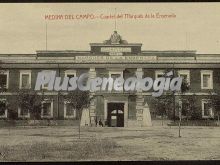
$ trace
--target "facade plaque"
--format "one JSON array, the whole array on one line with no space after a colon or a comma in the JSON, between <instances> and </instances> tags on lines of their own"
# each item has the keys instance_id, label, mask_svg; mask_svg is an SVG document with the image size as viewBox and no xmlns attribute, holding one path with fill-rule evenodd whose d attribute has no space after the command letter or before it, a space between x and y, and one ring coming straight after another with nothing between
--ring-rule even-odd
<instances>
[{"instance_id":1,"label":"facade plaque","mask_svg":"<svg viewBox=\"0 0 220 165\"><path fill-rule=\"evenodd\" d=\"M131 48L129 47L101 47L101 52L106 52L110 54L108 55L114 55L118 56L119 55L123 55L124 52L128 53L127 52L131 53Z\"/></svg>"},{"instance_id":2,"label":"facade plaque","mask_svg":"<svg viewBox=\"0 0 220 165\"><path fill-rule=\"evenodd\" d=\"M129 47L101 47L101 52L113 52L117 53L122 52L131 52L131 48Z\"/></svg>"},{"instance_id":3,"label":"facade plaque","mask_svg":"<svg viewBox=\"0 0 220 165\"><path fill-rule=\"evenodd\" d=\"M156 56L76 56L76 62L89 62L87 63L94 62L120 62L118 63L127 62L141 62L156 61Z\"/></svg>"}]
</instances>

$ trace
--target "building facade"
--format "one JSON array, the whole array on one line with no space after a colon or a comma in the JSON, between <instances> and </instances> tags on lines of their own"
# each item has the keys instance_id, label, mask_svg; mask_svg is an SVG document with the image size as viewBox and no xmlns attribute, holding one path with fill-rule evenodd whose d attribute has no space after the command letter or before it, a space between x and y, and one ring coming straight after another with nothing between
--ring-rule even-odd
<instances>
[{"instance_id":1,"label":"building facade","mask_svg":"<svg viewBox=\"0 0 220 165\"><path fill-rule=\"evenodd\" d=\"M190 87L188 91L184 93L175 92L175 102L184 109L185 105L181 96L195 96L201 118L213 118L214 112L210 106L209 102L212 94L220 94L220 54L198 54L194 51L142 51L142 43L129 43L122 39L120 35L114 32L109 39L101 43L90 43L90 51L79 51L67 50L59 51L48 50L36 51L36 54L1 54L0 57L1 64L0 65L1 72L0 73L1 86L6 89L0 93L1 106L0 119L8 119L10 115L10 109L7 108L7 105L14 105L18 119L31 119L32 115L30 112L21 110L23 109L16 104L16 94L21 89L34 89L38 72L45 71L56 71L57 76L64 77L74 77L79 76L83 73L89 73L89 78L102 77L111 77L115 78L121 76L125 79L129 77L150 77L154 79L163 75L168 70L172 70L187 81ZM105 91L91 92L91 95L96 96L94 100L89 107L89 111L90 121L89 125L94 125L96 120L102 120L106 126L126 127L135 126L144 126L143 113L144 109L149 107L152 118L156 117L155 103L150 90L147 92L139 91L133 92L119 91ZM42 101L42 109L40 117L42 119L65 120L77 118L76 111L70 107L68 103L63 96L65 92L47 91L47 86L44 87L46 99ZM177 117L179 112L173 112Z\"/></svg>"}]
</instances>

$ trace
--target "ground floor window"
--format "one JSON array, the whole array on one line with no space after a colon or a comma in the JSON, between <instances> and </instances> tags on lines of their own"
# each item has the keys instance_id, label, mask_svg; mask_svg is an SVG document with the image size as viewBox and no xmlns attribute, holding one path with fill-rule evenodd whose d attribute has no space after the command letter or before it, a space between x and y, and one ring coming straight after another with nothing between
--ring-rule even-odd
<instances>
[{"instance_id":1,"label":"ground floor window","mask_svg":"<svg viewBox=\"0 0 220 165\"><path fill-rule=\"evenodd\" d=\"M189 110L190 104L189 106L190 103L186 100L182 99L184 100L179 100L179 117L180 115L180 109L181 111L181 115L182 117L186 117L190 115L189 113L190 109Z\"/></svg>"},{"instance_id":2,"label":"ground floor window","mask_svg":"<svg viewBox=\"0 0 220 165\"><path fill-rule=\"evenodd\" d=\"M7 118L7 113L6 100L0 100L0 118Z\"/></svg>"},{"instance_id":3,"label":"ground floor window","mask_svg":"<svg viewBox=\"0 0 220 165\"><path fill-rule=\"evenodd\" d=\"M210 100L202 100L202 117L205 118L213 118L214 117L214 113L212 108Z\"/></svg>"},{"instance_id":4,"label":"ground floor window","mask_svg":"<svg viewBox=\"0 0 220 165\"><path fill-rule=\"evenodd\" d=\"M4 71L0 70L0 88L3 89L8 89L9 79L9 71Z\"/></svg>"},{"instance_id":5,"label":"ground floor window","mask_svg":"<svg viewBox=\"0 0 220 165\"><path fill-rule=\"evenodd\" d=\"M41 115L42 118L52 118L53 116L53 101L51 100L46 100L42 102L42 106Z\"/></svg>"},{"instance_id":6,"label":"ground floor window","mask_svg":"<svg viewBox=\"0 0 220 165\"><path fill-rule=\"evenodd\" d=\"M18 109L18 117L21 118L30 118L30 113L28 109L29 108L25 108L27 107L21 105Z\"/></svg>"},{"instance_id":7,"label":"ground floor window","mask_svg":"<svg viewBox=\"0 0 220 165\"><path fill-rule=\"evenodd\" d=\"M76 111L72 105L68 102L64 102L64 118L76 118Z\"/></svg>"}]
</instances>

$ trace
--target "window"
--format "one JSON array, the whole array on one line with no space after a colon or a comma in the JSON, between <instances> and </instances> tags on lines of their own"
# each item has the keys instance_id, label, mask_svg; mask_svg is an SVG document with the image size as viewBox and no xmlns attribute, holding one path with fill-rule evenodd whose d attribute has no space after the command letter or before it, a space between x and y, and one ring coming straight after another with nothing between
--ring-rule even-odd
<instances>
[{"instance_id":1,"label":"window","mask_svg":"<svg viewBox=\"0 0 220 165\"><path fill-rule=\"evenodd\" d=\"M115 114L119 113L117 114L123 114L123 111L121 110L114 110L110 113Z\"/></svg>"},{"instance_id":2,"label":"window","mask_svg":"<svg viewBox=\"0 0 220 165\"><path fill-rule=\"evenodd\" d=\"M115 79L121 77L123 78L123 71L109 71L109 78L110 76L113 80L117 80ZM113 87L112 91L115 92L120 92L122 91L118 91L114 89L114 84ZM123 92L123 89L122 90Z\"/></svg>"},{"instance_id":3,"label":"window","mask_svg":"<svg viewBox=\"0 0 220 165\"><path fill-rule=\"evenodd\" d=\"M183 78L183 82L185 80L189 85L190 83L190 71L188 70L179 70L178 73L179 76Z\"/></svg>"},{"instance_id":4,"label":"window","mask_svg":"<svg viewBox=\"0 0 220 165\"><path fill-rule=\"evenodd\" d=\"M201 73L201 89L213 89L213 71L209 70L202 70Z\"/></svg>"},{"instance_id":5,"label":"window","mask_svg":"<svg viewBox=\"0 0 220 165\"><path fill-rule=\"evenodd\" d=\"M76 70L66 70L65 73L65 77L70 77L68 78L76 77Z\"/></svg>"},{"instance_id":6,"label":"window","mask_svg":"<svg viewBox=\"0 0 220 165\"><path fill-rule=\"evenodd\" d=\"M9 83L9 71L0 71L0 88L3 89L8 89Z\"/></svg>"},{"instance_id":7,"label":"window","mask_svg":"<svg viewBox=\"0 0 220 165\"><path fill-rule=\"evenodd\" d=\"M22 88L27 89L31 88L31 71L29 70L21 70L20 73L20 87L19 85L20 89Z\"/></svg>"},{"instance_id":8,"label":"window","mask_svg":"<svg viewBox=\"0 0 220 165\"><path fill-rule=\"evenodd\" d=\"M65 73L65 77L69 77L69 79L73 77L76 77L76 70L66 70Z\"/></svg>"},{"instance_id":9,"label":"window","mask_svg":"<svg viewBox=\"0 0 220 165\"><path fill-rule=\"evenodd\" d=\"M1 99L0 102L0 118L7 118L7 109L6 104L7 106L6 99Z\"/></svg>"},{"instance_id":10,"label":"window","mask_svg":"<svg viewBox=\"0 0 220 165\"><path fill-rule=\"evenodd\" d=\"M123 71L109 71L109 77L113 78L115 81L116 78L123 77Z\"/></svg>"},{"instance_id":11,"label":"window","mask_svg":"<svg viewBox=\"0 0 220 165\"><path fill-rule=\"evenodd\" d=\"M21 118L30 118L30 114L28 109L24 106L21 105L18 109L18 117Z\"/></svg>"},{"instance_id":12,"label":"window","mask_svg":"<svg viewBox=\"0 0 220 165\"><path fill-rule=\"evenodd\" d=\"M76 118L76 111L71 105L69 102L64 102L64 118Z\"/></svg>"},{"instance_id":13,"label":"window","mask_svg":"<svg viewBox=\"0 0 220 165\"><path fill-rule=\"evenodd\" d=\"M45 86L43 83L42 88L43 89L47 89L48 87L48 82ZM51 70L43 70L44 74L45 72L48 73L53 71Z\"/></svg>"},{"instance_id":14,"label":"window","mask_svg":"<svg viewBox=\"0 0 220 165\"><path fill-rule=\"evenodd\" d=\"M156 70L155 73L155 78L163 77L164 75L164 71L162 70Z\"/></svg>"},{"instance_id":15,"label":"window","mask_svg":"<svg viewBox=\"0 0 220 165\"><path fill-rule=\"evenodd\" d=\"M41 117L44 118L52 118L53 116L53 101L49 100L46 100L42 102L42 106Z\"/></svg>"},{"instance_id":16,"label":"window","mask_svg":"<svg viewBox=\"0 0 220 165\"><path fill-rule=\"evenodd\" d=\"M202 100L202 117L205 118L213 118L214 116L214 115L211 104L210 100Z\"/></svg>"},{"instance_id":17,"label":"window","mask_svg":"<svg viewBox=\"0 0 220 165\"><path fill-rule=\"evenodd\" d=\"M165 73L163 70L158 70L156 71L155 72L155 79L161 77L163 77ZM158 84L159 86L161 82L158 82Z\"/></svg>"},{"instance_id":18,"label":"window","mask_svg":"<svg viewBox=\"0 0 220 165\"><path fill-rule=\"evenodd\" d=\"M181 110L181 113L182 117L188 116L189 115L188 111L189 113L189 102L188 102L185 100L179 100L179 110ZM180 117L180 114L179 115Z\"/></svg>"}]
</instances>

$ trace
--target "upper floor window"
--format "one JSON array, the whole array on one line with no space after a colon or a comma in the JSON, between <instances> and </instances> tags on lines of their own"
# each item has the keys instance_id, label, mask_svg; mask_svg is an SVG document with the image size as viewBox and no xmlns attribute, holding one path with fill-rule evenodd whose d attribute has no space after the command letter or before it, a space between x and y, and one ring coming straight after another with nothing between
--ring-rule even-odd
<instances>
[{"instance_id":1,"label":"upper floor window","mask_svg":"<svg viewBox=\"0 0 220 165\"><path fill-rule=\"evenodd\" d=\"M47 89L48 87L48 83L46 84L42 84L42 89ZM52 72L52 70L44 70L41 72L48 73Z\"/></svg>"},{"instance_id":2,"label":"upper floor window","mask_svg":"<svg viewBox=\"0 0 220 165\"><path fill-rule=\"evenodd\" d=\"M66 70L65 73L65 77L68 77L70 79L74 77L76 77L76 70Z\"/></svg>"},{"instance_id":3,"label":"upper floor window","mask_svg":"<svg viewBox=\"0 0 220 165\"><path fill-rule=\"evenodd\" d=\"M114 81L118 78L123 78L123 70L110 70L109 73L109 79L111 77ZM114 84L112 90L114 92L122 92L123 91L123 87L122 90L115 90L114 88Z\"/></svg>"},{"instance_id":4,"label":"upper floor window","mask_svg":"<svg viewBox=\"0 0 220 165\"><path fill-rule=\"evenodd\" d=\"M158 78L166 76L165 75L165 71L163 70L156 70L155 73L155 79ZM161 82L159 80L158 84L159 86Z\"/></svg>"},{"instance_id":5,"label":"upper floor window","mask_svg":"<svg viewBox=\"0 0 220 165\"><path fill-rule=\"evenodd\" d=\"M188 70L179 70L178 73L179 76L183 78L183 81L186 81L189 85L190 83L190 71Z\"/></svg>"},{"instance_id":6,"label":"upper floor window","mask_svg":"<svg viewBox=\"0 0 220 165\"><path fill-rule=\"evenodd\" d=\"M27 89L31 88L31 70L21 70L20 73L20 84L19 88L21 89L24 88L22 89Z\"/></svg>"},{"instance_id":7,"label":"upper floor window","mask_svg":"<svg viewBox=\"0 0 220 165\"><path fill-rule=\"evenodd\" d=\"M213 89L213 71L209 70L201 70L201 88L204 89Z\"/></svg>"},{"instance_id":8,"label":"upper floor window","mask_svg":"<svg viewBox=\"0 0 220 165\"><path fill-rule=\"evenodd\" d=\"M165 71L163 70L156 70L155 73L155 79L161 77L163 77L165 73Z\"/></svg>"},{"instance_id":9,"label":"upper floor window","mask_svg":"<svg viewBox=\"0 0 220 165\"><path fill-rule=\"evenodd\" d=\"M76 77L76 70L66 70L65 73L65 77L70 77L68 78Z\"/></svg>"},{"instance_id":10,"label":"upper floor window","mask_svg":"<svg viewBox=\"0 0 220 165\"><path fill-rule=\"evenodd\" d=\"M109 77L113 78L115 80L117 78L122 77L123 79L123 71L109 71Z\"/></svg>"},{"instance_id":11,"label":"upper floor window","mask_svg":"<svg viewBox=\"0 0 220 165\"><path fill-rule=\"evenodd\" d=\"M8 89L9 83L9 71L1 70L0 73L0 88L3 89Z\"/></svg>"},{"instance_id":12,"label":"upper floor window","mask_svg":"<svg viewBox=\"0 0 220 165\"><path fill-rule=\"evenodd\" d=\"M6 99L0 99L0 118L7 118L7 106Z\"/></svg>"},{"instance_id":13,"label":"upper floor window","mask_svg":"<svg viewBox=\"0 0 220 165\"><path fill-rule=\"evenodd\" d=\"M41 117L44 118L52 118L53 116L53 101L51 100L45 100L42 102Z\"/></svg>"},{"instance_id":14,"label":"upper floor window","mask_svg":"<svg viewBox=\"0 0 220 165\"><path fill-rule=\"evenodd\" d=\"M202 117L205 118L213 118L214 117L214 113L211 105L211 100L209 100L203 99L202 102Z\"/></svg>"}]
</instances>

